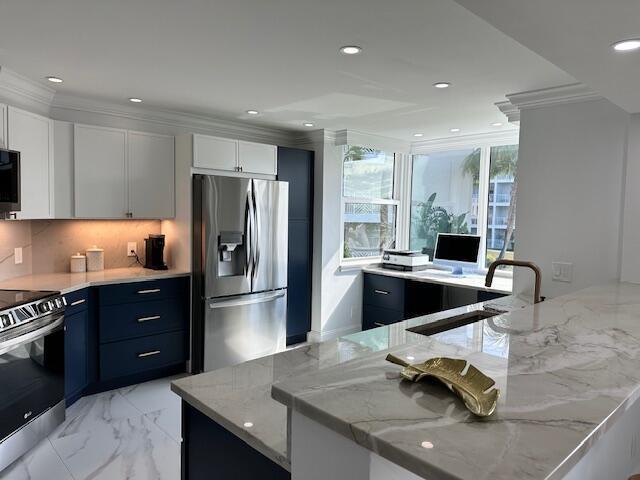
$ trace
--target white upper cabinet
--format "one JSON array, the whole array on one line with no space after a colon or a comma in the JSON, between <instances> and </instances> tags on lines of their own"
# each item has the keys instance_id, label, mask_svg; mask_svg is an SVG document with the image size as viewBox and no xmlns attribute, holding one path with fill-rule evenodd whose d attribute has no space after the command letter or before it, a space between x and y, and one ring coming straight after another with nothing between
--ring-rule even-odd
<instances>
[{"instance_id":1,"label":"white upper cabinet","mask_svg":"<svg viewBox=\"0 0 640 480\"><path fill-rule=\"evenodd\" d=\"M174 149L174 136L169 136L129 131L128 136L128 158L129 210L134 218L173 218L175 214Z\"/></svg>"},{"instance_id":2,"label":"white upper cabinet","mask_svg":"<svg viewBox=\"0 0 640 480\"><path fill-rule=\"evenodd\" d=\"M125 130L76 124L74 130L75 214L79 218L129 218L126 157L127 153L127 131Z\"/></svg>"},{"instance_id":3,"label":"white upper cabinet","mask_svg":"<svg viewBox=\"0 0 640 480\"><path fill-rule=\"evenodd\" d=\"M0 104L0 148L7 148L7 106L3 104Z\"/></svg>"},{"instance_id":4,"label":"white upper cabinet","mask_svg":"<svg viewBox=\"0 0 640 480\"><path fill-rule=\"evenodd\" d=\"M52 166L53 136L52 122L48 118L9 106L7 113L7 145L9 149L20 151L21 197L21 211L16 214L17 219L36 219L51 218L52 214L53 192L52 182L53 178Z\"/></svg>"},{"instance_id":5,"label":"white upper cabinet","mask_svg":"<svg viewBox=\"0 0 640 480\"><path fill-rule=\"evenodd\" d=\"M238 161L241 173L250 173L270 175L277 175L277 147L273 145L242 141L239 141L238 156Z\"/></svg>"},{"instance_id":6,"label":"white upper cabinet","mask_svg":"<svg viewBox=\"0 0 640 480\"><path fill-rule=\"evenodd\" d=\"M194 134L193 137L193 166L199 168L222 170L236 171L238 166L238 141L216 137Z\"/></svg>"},{"instance_id":7,"label":"white upper cabinet","mask_svg":"<svg viewBox=\"0 0 640 480\"><path fill-rule=\"evenodd\" d=\"M277 175L277 147L272 145L194 134L193 139L193 167L224 172L235 172L248 174Z\"/></svg>"}]
</instances>

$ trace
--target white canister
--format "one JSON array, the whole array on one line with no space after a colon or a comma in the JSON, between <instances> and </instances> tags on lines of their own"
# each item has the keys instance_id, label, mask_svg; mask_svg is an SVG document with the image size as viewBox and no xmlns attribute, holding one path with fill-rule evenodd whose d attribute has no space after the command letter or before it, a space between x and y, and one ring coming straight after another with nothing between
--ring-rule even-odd
<instances>
[{"instance_id":1,"label":"white canister","mask_svg":"<svg viewBox=\"0 0 640 480\"><path fill-rule=\"evenodd\" d=\"M86 250L87 267L87 271L100 271L104 269L104 249L99 248L94 245L93 247Z\"/></svg>"},{"instance_id":2,"label":"white canister","mask_svg":"<svg viewBox=\"0 0 640 480\"><path fill-rule=\"evenodd\" d=\"M70 269L71 273L79 273L86 272L87 265L86 260L86 256L81 254L79 252L71 256L70 263Z\"/></svg>"}]
</instances>

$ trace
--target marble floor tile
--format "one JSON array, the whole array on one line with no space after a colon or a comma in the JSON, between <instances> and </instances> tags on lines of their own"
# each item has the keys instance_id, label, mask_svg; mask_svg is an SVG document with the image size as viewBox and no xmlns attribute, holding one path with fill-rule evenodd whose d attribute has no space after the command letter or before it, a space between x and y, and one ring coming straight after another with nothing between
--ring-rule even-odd
<instances>
[{"instance_id":1,"label":"marble floor tile","mask_svg":"<svg viewBox=\"0 0 640 480\"><path fill-rule=\"evenodd\" d=\"M89 430L85 430L69 435L50 439L53 447L75 479L108 480L118 479L139 480L178 480L180 476L180 446L147 418L140 414L136 417L113 419L107 423L98 422Z\"/></svg>"},{"instance_id":2,"label":"marble floor tile","mask_svg":"<svg viewBox=\"0 0 640 480\"><path fill-rule=\"evenodd\" d=\"M146 418L150 420L165 433L170 436L173 440L179 444L181 441L181 409L179 405L177 408L172 407L147 413L144 414Z\"/></svg>"},{"instance_id":3,"label":"marble floor tile","mask_svg":"<svg viewBox=\"0 0 640 480\"><path fill-rule=\"evenodd\" d=\"M0 478L5 480L73 480L73 478L60 458L52 446L48 439L45 439L33 449L6 469L0 473Z\"/></svg>"},{"instance_id":4,"label":"marble floor tile","mask_svg":"<svg viewBox=\"0 0 640 480\"><path fill-rule=\"evenodd\" d=\"M170 386L172 380L183 377L184 375L169 377L155 380L119 389L119 393L141 412L146 413L152 412L169 408L177 408L179 413L181 402L180 397L171 391Z\"/></svg>"}]
</instances>

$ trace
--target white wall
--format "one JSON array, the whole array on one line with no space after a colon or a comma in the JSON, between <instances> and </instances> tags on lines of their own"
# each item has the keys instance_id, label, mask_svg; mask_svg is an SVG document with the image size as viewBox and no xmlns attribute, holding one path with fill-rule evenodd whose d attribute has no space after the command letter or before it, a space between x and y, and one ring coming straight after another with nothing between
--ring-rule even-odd
<instances>
[{"instance_id":1,"label":"white wall","mask_svg":"<svg viewBox=\"0 0 640 480\"><path fill-rule=\"evenodd\" d=\"M640 284L640 162L640 114L636 114L631 117L629 127L627 153L627 165L625 195L623 238L622 265L621 280Z\"/></svg>"},{"instance_id":2,"label":"white wall","mask_svg":"<svg viewBox=\"0 0 640 480\"><path fill-rule=\"evenodd\" d=\"M627 131L629 115L605 99L522 110L520 128L520 149L518 167L518 202L516 224L516 255L517 259L534 261L543 269L542 295L553 297L589 286L619 279L620 269L621 219ZM572 284L551 281L551 264L554 260L574 263ZM533 278L530 272L518 269L515 274L515 292L530 290Z\"/></svg>"}]
</instances>

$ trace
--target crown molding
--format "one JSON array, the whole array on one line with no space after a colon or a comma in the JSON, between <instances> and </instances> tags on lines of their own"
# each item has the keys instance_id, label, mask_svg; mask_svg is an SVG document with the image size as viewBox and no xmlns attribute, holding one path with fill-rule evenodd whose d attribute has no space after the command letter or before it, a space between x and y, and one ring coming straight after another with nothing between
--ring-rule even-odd
<instances>
[{"instance_id":1,"label":"crown molding","mask_svg":"<svg viewBox=\"0 0 640 480\"><path fill-rule=\"evenodd\" d=\"M515 124L519 124L520 118L520 110L509 101L499 102L494 104L506 117L509 122Z\"/></svg>"},{"instance_id":2,"label":"crown molding","mask_svg":"<svg viewBox=\"0 0 640 480\"><path fill-rule=\"evenodd\" d=\"M3 66L0 66L0 97L4 102L34 111L35 113L48 114L50 106L56 92L53 88L47 86L23 76Z\"/></svg>"},{"instance_id":3,"label":"crown molding","mask_svg":"<svg viewBox=\"0 0 640 480\"><path fill-rule=\"evenodd\" d=\"M465 135L416 142L412 143L411 154L427 153L448 150L459 148L473 148L487 146L493 146L501 144L519 143L519 129L504 130L504 131Z\"/></svg>"},{"instance_id":4,"label":"crown molding","mask_svg":"<svg viewBox=\"0 0 640 480\"><path fill-rule=\"evenodd\" d=\"M339 146L346 145L354 145L378 149L384 151L398 153L409 153L411 149L411 142L405 141L399 139L346 129L335 132L335 145Z\"/></svg>"},{"instance_id":5,"label":"crown molding","mask_svg":"<svg viewBox=\"0 0 640 480\"><path fill-rule=\"evenodd\" d=\"M577 83L560 86L512 94L506 96L510 104L520 110L545 107L547 106L574 103L593 100L604 98L581 83Z\"/></svg>"},{"instance_id":6,"label":"crown molding","mask_svg":"<svg viewBox=\"0 0 640 480\"><path fill-rule=\"evenodd\" d=\"M172 127L187 132L201 133L225 137L276 144L290 144L295 137L296 131L243 123L229 120L182 112L141 107L91 99L65 94L57 93L54 98L51 106L54 118L66 120L69 113L78 112L144 122L167 127Z\"/></svg>"}]
</instances>

